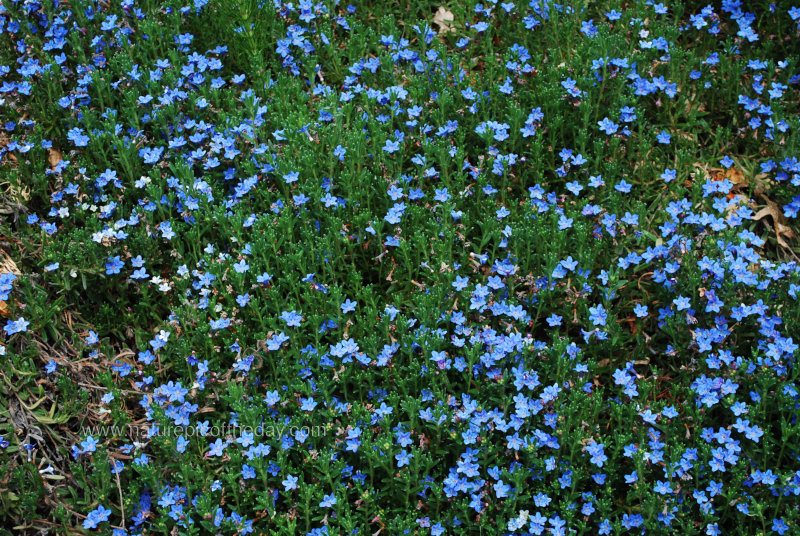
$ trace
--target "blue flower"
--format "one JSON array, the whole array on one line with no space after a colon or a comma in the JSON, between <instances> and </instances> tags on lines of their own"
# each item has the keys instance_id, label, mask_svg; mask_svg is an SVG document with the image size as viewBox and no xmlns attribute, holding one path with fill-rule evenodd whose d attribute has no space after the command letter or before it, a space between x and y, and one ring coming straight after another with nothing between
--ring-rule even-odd
<instances>
[{"instance_id":1,"label":"blue flower","mask_svg":"<svg viewBox=\"0 0 800 536\"><path fill-rule=\"evenodd\" d=\"M504 483L502 480L499 480L493 485L497 498L501 498L508 497L511 489L509 485Z\"/></svg>"},{"instance_id":2,"label":"blue flower","mask_svg":"<svg viewBox=\"0 0 800 536\"><path fill-rule=\"evenodd\" d=\"M94 510L89 513L86 518L83 522L83 528L87 530L97 528L99 524L108 520L110 515L113 512L109 509L107 509L101 505Z\"/></svg>"},{"instance_id":3,"label":"blue flower","mask_svg":"<svg viewBox=\"0 0 800 536\"><path fill-rule=\"evenodd\" d=\"M325 508L329 508L336 504L337 503L337 499L334 494L328 494L330 495L325 495L323 499L324 500L319 503L319 506Z\"/></svg>"},{"instance_id":4,"label":"blue flower","mask_svg":"<svg viewBox=\"0 0 800 536\"><path fill-rule=\"evenodd\" d=\"M124 261L121 261L120 256L116 256L114 257L109 257L105 265L107 275L116 274L120 273L120 269L124 266Z\"/></svg>"},{"instance_id":5,"label":"blue flower","mask_svg":"<svg viewBox=\"0 0 800 536\"><path fill-rule=\"evenodd\" d=\"M668 482L658 480L653 489L657 493L664 495L671 494L673 491L671 487Z\"/></svg>"},{"instance_id":6,"label":"blue flower","mask_svg":"<svg viewBox=\"0 0 800 536\"><path fill-rule=\"evenodd\" d=\"M789 528L789 527L782 518L773 518L772 528L771 526L772 531L776 532L780 535L783 535Z\"/></svg>"},{"instance_id":7,"label":"blue flower","mask_svg":"<svg viewBox=\"0 0 800 536\"><path fill-rule=\"evenodd\" d=\"M394 456L398 463L397 467L401 467L409 465L411 457L412 459L414 454L409 453L404 449L399 453Z\"/></svg>"},{"instance_id":8,"label":"blue flower","mask_svg":"<svg viewBox=\"0 0 800 536\"><path fill-rule=\"evenodd\" d=\"M604 326L606 322L607 318L607 314L604 308L601 304L589 308L590 317L590 321L596 326Z\"/></svg>"},{"instance_id":9,"label":"blue flower","mask_svg":"<svg viewBox=\"0 0 800 536\"><path fill-rule=\"evenodd\" d=\"M90 139L84 132L80 127L74 127L68 131L67 135L67 139L73 142L76 147L83 147L87 146Z\"/></svg>"},{"instance_id":10,"label":"blue flower","mask_svg":"<svg viewBox=\"0 0 800 536\"><path fill-rule=\"evenodd\" d=\"M443 203L449 200L452 196L448 193L448 189L446 187L441 189L435 189L435 200Z\"/></svg>"},{"instance_id":11,"label":"blue flower","mask_svg":"<svg viewBox=\"0 0 800 536\"><path fill-rule=\"evenodd\" d=\"M553 327L560 326L563 317L555 314L556 313L552 313L546 320L549 326Z\"/></svg>"},{"instance_id":12,"label":"blue flower","mask_svg":"<svg viewBox=\"0 0 800 536\"><path fill-rule=\"evenodd\" d=\"M94 436L88 435L85 440L81 442L81 449L83 453L90 453L96 451L96 445L98 444L97 440L92 437Z\"/></svg>"},{"instance_id":13,"label":"blue flower","mask_svg":"<svg viewBox=\"0 0 800 536\"><path fill-rule=\"evenodd\" d=\"M297 487L298 477L291 475L289 475L281 482L284 487L285 491L295 490Z\"/></svg>"},{"instance_id":14,"label":"blue flower","mask_svg":"<svg viewBox=\"0 0 800 536\"><path fill-rule=\"evenodd\" d=\"M679 414L677 410L672 406L666 406L662 411L662 415L667 418L671 419L677 417Z\"/></svg>"},{"instance_id":15,"label":"blue flower","mask_svg":"<svg viewBox=\"0 0 800 536\"><path fill-rule=\"evenodd\" d=\"M18 320L13 321L9 319L4 327L4 330L7 335L10 336L17 333L23 332L27 332L27 327L31 324L22 317L16 319Z\"/></svg>"},{"instance_id":16,"label":"blue flower","mask_svg":"<svg viewBox=\"0 0 800 536\"><path fill-rule=\"evenodd\" d=\"M244 480L256 478L256 473L254 468L246 464L242 464L242 477Z\"/></svg>"},{"instance_id":17,"label":"blue flower","mask_svg":"<svg viewBox=\"0 0 800 536\"><path fill-rule=\"evenodd\" d=\"M612 121L606 116L604 119L598 122L598 125L603 132L608 135L611 135L617 132L618 128L618 125Z\"/></svg>"},{"instance_id":18,"label":"blue flower","mask_svg":"<svg viewBox=\"0 0 800 536\"><path fill-rule=\"evenodd\" d=\"M628 183L623 179L619 184L615 185L615 189L623 193L629 193L631 190L632 184Z\"/></svg>"},{"instance_id":19,"label":"blue flower","mask_svg":"<svg viewBox=\"0 0 800 536\"><path fill-rule=\"evenodd\" d=\"M209 444L209 451L206 456L217 456L222 457L224 448L227 446L219 437L215 441Z\"/></svg>"},{"instance_id":20,"label":"blue flower","mask_svg":"<svg viewBox=\"0 0 800 536\"><path fill-rule=\"evenodd\" d=\"M340 306L343 313L346 314L355 310L358 302L352 301L348 298Z\"/></svg>"},{"instance_id":21,"label":"blue flower","mask_svg":"<svg viewBox=\"0 0 800 536\"><path fill-rule=\"evenodd\" d=\"M469 282L469 278L461 276L456 276L455 280L452 284L456 291L460 291L466 288Z\"/></svg>"},{"instance_id":22,"label":"blue flower","mask_svg":"<svg viewBox=\"0 0 800 536\"><path fill-rule=\"evenodd\" d=\"M300 410L305 411L313 411L317 404L311 396L307 398L300 398L301 406Z\"/></svg>"},{"instance_id":23,"label":"blue flower","mask_svg":"<svg viewBox=\"0 0 800 536\"><path fill-rule=\"evenodd\" d=\"M688 297L680 296L672 301L675 304L678 311L687 310L690 306L690 301Z\"/></svg>"},{"instance_id":24,"label":"blue flower","mask_svg":"<svg viewBox=\"0 0 800 536\"><path fill-rule=\"evenodd\" d=\"M99 339L97 333L93 330L89 330L89 332L86 338L85 339L87 346L91 346L98 343Z\"/></svg>"}]
</instances>

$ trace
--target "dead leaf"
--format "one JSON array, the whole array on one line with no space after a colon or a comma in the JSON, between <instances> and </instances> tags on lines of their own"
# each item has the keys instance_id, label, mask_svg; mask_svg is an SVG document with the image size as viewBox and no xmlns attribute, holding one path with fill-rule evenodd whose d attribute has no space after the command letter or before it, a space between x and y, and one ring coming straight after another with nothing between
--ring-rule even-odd
<instances>
[{"instance_id":1,"label":"dead leaf","mask_svg":"<svg viewBox=\"0 0 800 536\"><path fill-rule=\"evenodd\" d=\"M61 162L63 158L63 154L59 149L55 148L49 148L48 151L48 161L50 165L52 170L55 170L57 165Z\"/></svg>"},{"instance_id":2,"label":"dead leaf","mask_svg":"<svg viewBox=\"0 0 800 536\"><path fill-rule=\"evenodd\" d=\"M15 262L4 250L0 249L0 273L11 273L18 276L21 274Z\"/></svg>"},{"instance_id":3,"label":"dead leaf","mask_svg":"<svg viewBox=\"0 0 800 536\"><path fill-rule=\"evenodd\" d=\"M767 202L767 206L764 207L755 214L752 219L757 221L762 219L767 216L771 217L773 221L776 237L778 244L787 249L791 249L789 245L783 238L794 239L795 235L792 229L787 224L784 216L779 206L773 201L768 198L764 195L760 196Z\"/></svg>"},{"instance_id":4,"label":"dead leaf","mask_svg":"<svg viewBox=\"0 0 800 536\"><path fill-rule=\"evenodd\" d=\"M724 174L727 179L735 185L744 184L745 182L745 178L743 172L737 167L732 167L727 169Z\"/></svg>"},{"instance_id":5,"label":"dead leaf","mask_svg":"<svg viewBox=\"0 0 800 536\"><path fill-rule=\"evenodd\" d=\"M440 6L434 16L432 23L438 26L440 35L455 31L454 24L453 26L454 17L453 13Z\"/></svg>"}]
</instances>

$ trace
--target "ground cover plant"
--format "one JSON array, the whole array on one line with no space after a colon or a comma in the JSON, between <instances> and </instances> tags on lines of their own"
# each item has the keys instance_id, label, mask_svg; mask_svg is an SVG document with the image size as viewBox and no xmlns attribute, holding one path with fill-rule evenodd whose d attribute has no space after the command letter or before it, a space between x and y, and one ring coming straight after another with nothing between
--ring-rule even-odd
<instances>
[{"instance_id":1,"label":"ground cover plant","mask_svg":"<svg viewBox=\"0 0 800 536\"><path fill-rule=\"evenodd\" d=\"M1 1L0 22L0 534L287 535L800 534L800 431L797 357L800 338L798 215L800 211L800 4L764 1L678 2L628 1L430 2L199 0Z\"/></svg>"}]
</instances>

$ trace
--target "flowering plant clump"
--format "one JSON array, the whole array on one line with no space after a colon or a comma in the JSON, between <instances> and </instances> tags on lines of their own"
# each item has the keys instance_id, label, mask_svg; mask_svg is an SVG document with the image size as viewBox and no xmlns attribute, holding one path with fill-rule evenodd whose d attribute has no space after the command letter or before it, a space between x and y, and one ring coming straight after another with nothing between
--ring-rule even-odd
<instances>
[{"instance_id":1,"label":"flowering plant clump","mask_svg":"<svg viewBox=\"0 0 800 536\"><path fill-rule=\"evenodd\" d=\"M0 5L0 260L0 355L0 525L18 533L288 535L800 534L800 372L800 246L800 7L782 2L520 2L402 3L227 0L115 0L110 2L5 0Z\"/></svg>"}]
</instances>

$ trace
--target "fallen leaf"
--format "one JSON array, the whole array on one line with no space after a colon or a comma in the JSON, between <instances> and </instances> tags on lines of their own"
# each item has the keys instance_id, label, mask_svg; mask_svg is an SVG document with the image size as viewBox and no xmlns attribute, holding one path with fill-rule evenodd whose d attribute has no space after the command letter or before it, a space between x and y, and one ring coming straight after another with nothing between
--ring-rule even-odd
<instances>
[{"instance_id":1,"label":"fallen leaf","mask_svg":"<svg viewBox=\"0 0 800 536\"><path fill-rule=\"evenodd\" d=\"M456 31L453 25L454 17L453 13L440 6L434 16L432 22L439 27L439 33L444 34Z\"/></svg>"},{"instance_id":2,"label":"fallen leaf","mask_svg":"<svg viewBox=\"0 0 800 536\"><path fill-rule=\"evenodd\" d=\"M52 170L55 170L56 166L61 162L63 158L63 154L59 149L55 148L49 148L48 151L48 161L50 165Z\"/></svg>"},{"instance_id":3,"label":"fallen leaf","mask_svg":"<svg viewBox=\"0 0 800 536\"><path fill-rule=\"evenodd\" d=\"M724 176L731 182L735 185L741 184L745 184L745 178L743 172L737 167L731 167L725 171Z\"/></svg>"},{"instance_id":4,"label":"fallen leaf","mask_svg":"<svg viewBox=\"0 0 800 536\"><path fill-rule=\"evenodd\" d=\"M11 273L18 276L22 274L13 260L4 250L0 249L0 272L5 273Z\"/></svg>"},{"instance_id":5,"label":"fallen leaf","mask_svg":"<svg viewBox=\"0 0 800 536\"><path fill-rule=\"evenodd\" d=\"M783 238L791 239L795 238L794 231L785 222L785 218L779 206L773 201L763 195L761 196L768 204L757 212L752 219L757 221L769 216L773 219L776 237L778 244L787 249L791 249L789 245Z\"/></svg>"}]
</instances>

